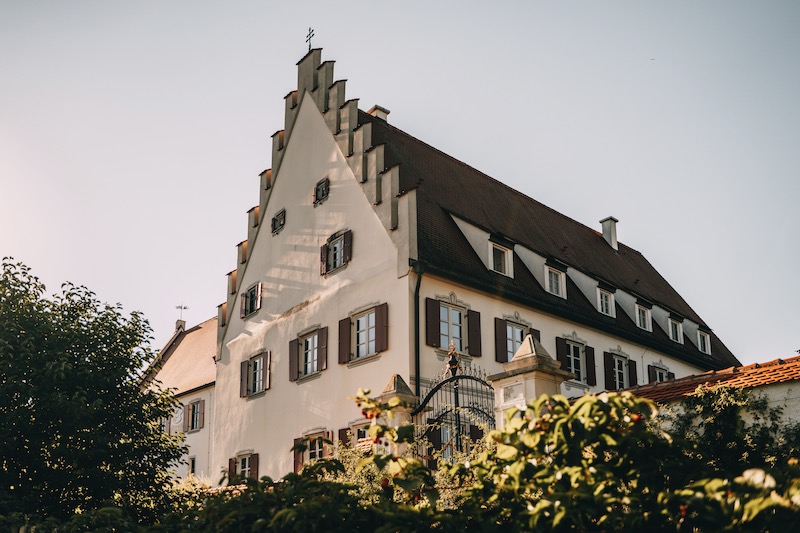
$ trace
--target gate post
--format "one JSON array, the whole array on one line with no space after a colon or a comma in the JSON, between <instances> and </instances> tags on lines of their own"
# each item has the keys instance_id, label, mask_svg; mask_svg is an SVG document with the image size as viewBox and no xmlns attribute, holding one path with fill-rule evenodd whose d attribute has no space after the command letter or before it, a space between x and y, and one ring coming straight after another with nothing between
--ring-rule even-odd
<instances>
[{"instance_id":1,"label":"gate post","mask_svg":"<svg viewBox=\"0 0 800 533\"><path fill-rule=\"evenodd\" d=\"M401 376L397 374L393 374L383 391L377 398L383 404L387 404L391 399L396 398L403 402L392 410L392 418L385 422L392 427L397 428L402 425L412 423L412 418L411 413L418 403L418 399ZM406 450L406 445L399 447L402 449L393 450L394 454L402 455Z\"/></svg>"},{"instance_id":2,"label":"gate post","mask_svg":"<svg viewBox=\"0 0 800 533\"><path fill-rule=\"evenodd\" d=\"M495 413L496 427L502 429L504 425L504 412L511 407L516 407L524 410L526 405L543 394L553 395L560 394L561 383L573 377L572 373L561 369L558 361L554 360L537 340L528 335L523 341L520 347L510 361L503 364L504 371L487 377L487 381L491 382L495 390Z\"/></svg>"}]
</instances>

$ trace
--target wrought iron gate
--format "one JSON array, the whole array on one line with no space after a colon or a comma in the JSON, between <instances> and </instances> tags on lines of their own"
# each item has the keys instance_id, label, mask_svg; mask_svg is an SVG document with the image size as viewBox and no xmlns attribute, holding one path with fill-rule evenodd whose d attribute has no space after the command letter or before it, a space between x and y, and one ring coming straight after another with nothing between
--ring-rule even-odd
<instances>
[{"instance_id":1,"label":"wrought iron gate","mask_svg":"<svg viewBox=\"0 0 800 533\"><path fill-rule=\"evenodd\" d=\"M418 407L411 413L417 430L417 441L424 440L427 444L423 447L418 448L418 453L428 461L428 467L436 468L435 454L439 450L443 458L448 459L452 458L454 452L468 452L476 441L482 437L484 431L495 428L494 401L494 389L486 380L485 370L473 365L461 367L455 350L451 348L448 366L441 376L432 382L426 390Z\"/></svg>"}]
</instances>

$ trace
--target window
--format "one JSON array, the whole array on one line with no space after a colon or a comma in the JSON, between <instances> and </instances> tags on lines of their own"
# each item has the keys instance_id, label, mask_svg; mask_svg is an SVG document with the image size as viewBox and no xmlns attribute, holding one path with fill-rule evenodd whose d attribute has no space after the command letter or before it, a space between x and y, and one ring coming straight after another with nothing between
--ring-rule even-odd
<instances>
[{"instance_id":1,"label":"window","mask_svg":"<svg viewBox=\"0 0 800 533\"><path fill-rule=\"evenodd\" d=\"M196 472L196 458L194 457L189 457L189 461L188 474L193 476Z\"/></svg>"},{"instance_id":2,"label":"window","mask_svg":"<svg viewBox=\"0 0 800 533\"><path fill-rule=\"evenodd\" d=\"M502 363L510 361L519 349L528 333L538 341L540 336L539 331L511 320L495 318L495 349L496 361ZM519 313L515 313L514 319L521 320Z\"/></svg>"},{"instance_id":3,"label":"window","mask_svg":"<svg viewBox=\"0 0 800 533\"><path fill-rule=\"evenodd\" d=\"M605 380L606 390L618 390L638 385L636 362L623 354L604 352Z\"/></svg>"},{"instance_id":4,"label":"window","mask_svg":"<svg viewBox=\"0 0 800 533\"><path fill-rule=\"evenodd\" d=\"M285 225L286 217L286 210L282 208L272 219L271 226L271 230L273 234L277 234L282 230Z\"/></svg>"},{"instance_id":5,"label":"window","mask_svg":"<svg viewBox=\"0 0 800 533\"><path fill-rule=\"evenodd\" d=\"M364 311L360 311L346 318L339 321L339 352L338 363L343 364L388 350L388 304L385 303Z\"/></svg>"},{"instance_id":6,"label":"window","mask_svg":"<svg viewBox=\"0 0 800 533\"><path fill-rule=\"evenodd\" d=\"M314 190L313 201L313 205L315 206L323 202L327 198L329 194L330 185L330 181L327 177L317 183Z\"/></svg>"},{"instance_id":7,"label":"window","mask_svg":"<svg viewBox=\"0 0 800 533\"><path fill-rule=\"evenodd\" d=\"M318 431L304 438L300 438L294 439L293 453L294 455L294 472L300 472L304 463L312 460L316 460L331 456L331 450L330 446L332 434L326 431Z\"/></svg>"},{"instance_id":8,"label":"window","mask_svg":"<svg viewBox=\"0 0 800 533\"><path fill-rule=\"evenodd\" d=\"M655 365L648 365L648 383L668 381L675 378L674 373L670 372L666 367L662 366L663 364L659 362Z\"/></svg>"},{"instance_id":9,"label":"window","mask_svg":"<svg viewBox=\"0 0 800 533\"><path fill-rule=\"evenodd\" d=\"M501 274L511 277L513 276L511 260L512 256L511 250L503 246L494 243L490 243L491 260L492 270Z\"/></svg>"},{"instance_id":10,"label":"window","mask_svg":"<svg viewBox=\"0 0 800 533\"><path fill-rule=\"evenodd\" d=\"M711 352L710 336L706 333L698 330L698 348L701 352L706 354L710 354Z\"/></svg>"},{"instance_id":11,"label":"window","mask_svg":"<svg viewBox=\"0 0 800 533\"><path fill-rule=\"evenodd\" d=\"M309 439L308 450L308 456L309 460L321 459L324 455L324 444L322 436L316 436Z\"/></svg>"},{"instance_id":12,"label":"window","mask_svg":"<svg viewBox=\"0 0 800 533\"><path fill-rule=\"evenodd\" d=\"M229 482L235 482L239 479L247 478L254 479L258 479L259 454L249 452L241 452L228 460L228 468Z\"/></svg>"},{"instance_id":13,"label":"window","mask_svg":"<svg viewBox=\"0 0 800 533\"><path fill-rule=\"evenodd\" d=\"M457 351L476 357L482 356L480 312L465 309L466 306L451 293L449 303L438 299L426 298L426 344L444 350L449 350L449 344L453 343Z\"/></svg>"},{"instance_id":14,"label":"window","mask_svg":"<svg viewBox=\"0 0 800 533\"><path fill-rule=\"evenodd\" d=\"M204 400L196 400L184 406L182 414L183 429L184 433L192 432L201 429L204 425Z\"/></svg>"},{"instance_id":15,"label":"window","mask_svg":"<svg viewBox=\"0 0 800 533\"><path fill-rule=\"evenodd\" d=\"M547 283L547 291L559 297L566 298L565 283L565 274L561 271L550 267L546 267Z\"/></svg>"},{"instance_id":16,"label":"window","mask_svg":"<svg viewBox=\"0 0 800 533\"><path fill-rule=\"evenodd\" d=\"M297 339L290 341L289 351L290 365L290 380L295 381L299 378L312 375L326 369L327 365L327 327L317 329L306 333L302 333Z\"/></svg>"},{"instance_id":17,"label":"window","mask_svg":"<svg viewBox=\"0 0 800 533\"><path fill-rule=\"evenodd\" d=\"M614 294L608 291L598 288L597 292L598 296L598 310L602 313L609 316L615 316L615 311Z\"/></svg>"},{"instance_id":18,"label":"window","mask_svg":"<svg viewBox=\"0 0 800 533\"><path fill-rule=\"evenodd\" d=\"M463 319L464 313L462 309L441 303L439 313L439 333L440 337L439 346L444 347L449 347L452 341L456 351L461 352L464 346Z\"/></svg>"},{"instance_id":19,"label":"window","mask_svg":"<svg viewBox=\"0 0 800 533\"><path fill-rule=\"evenodd\" d=\"M676 342L682 343L683 341L682 323L674 319L670 318L669 321L669 331L670 339Z\"/></svg>"},{"instance_id":20,"label":"window","mask_svg":"<svg viewBox=\"0 0 800 533\"><path fill-rule=\"evenodd\" d=\"M557 359L561 364L561 368L576 375L574 380L592 386L597 385L594 348L588 346L574 334L568 338L556 337L556 351Z\"/></svg>"},{"instance_id":21,"label":"window","mask_svg":"<svg viewBox=\"0 0 800 533\"><path fill-rule=\"evenodd\" d=\"M350 230L334 234L325 244L321 246L320 259L320 273L323 275L344 267L351 260L352 252L352 233Z\"/></svg>"},{"instance_id":22,"label":"window","mask_svg":"<svg viewBox=\"0 0 800 533\"><path fill-rule=\"evenodd\" d=\"M651 310L641 305L637 304L636 306L636 310L637 326L642 329L648 331L652 331Z\"/></svg>"},{"instance_id":23,"label":"window","mask_svg":"<svg viewBox=\"0 0 800 533\"><path fill-rule=\"evenodd\" d=\"M528 332L528 328L519 325L511 322L506 322L506 339L508 362L512 359L514 355L520 347L524 339Z\"/></svg>"},{"instance_id":24,"label":"window","mask_svg":"<svg viewBox=\"0 0 800 533\"><path fill-rule=\"evenodd\" d=\"M246 397L258 394L270 388L270 373L271 351L265 351L241 363L240 372L240 397Z\"/></svg>"},{"instance_id":25,"label":"window","mask_svg":"<svg viewBox=\"0 0 800 533\"><path fill-rule=\"evenodd\" d=\"M241 296L240 317L243 318L248 316L258 311L261 307L262 284L260 282L249 287Z\"/></svg>"}]
</instances>

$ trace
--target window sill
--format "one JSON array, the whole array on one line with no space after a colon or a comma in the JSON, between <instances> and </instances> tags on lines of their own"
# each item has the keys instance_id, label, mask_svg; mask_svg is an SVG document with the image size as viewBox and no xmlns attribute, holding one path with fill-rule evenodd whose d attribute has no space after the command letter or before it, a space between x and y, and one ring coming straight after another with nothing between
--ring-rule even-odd
<instances>
[{"instance_id":1,"label":"window sill","mask_svg":"<svg viewBox=\"0 0 800 533\"><path fill-rule=\"evenodd\" d=\"M350 360L347 364L347 368L352 368L375 361L379 360L381 355L381 351L377 353L371 354Z\"/></svg>"},{"instance_id":2,"label":"window sill","mask_svg":"<svg viewBox=\"0 0 800 533\"><path fill-rule=\"evenodd\" d=\"M349 263L345 263L332 269L326 271L324 275L322 275L326 277L330 275L335 274L345 269Z\"/></svg>"},{"instance_id":3,"label":"window sill","mask_svg":"<svg viewBox=\"0 0 800 533\"><path fill-rule=\"evenodd\" d=\"M258 392L248 394L246 397L247 400L255 399L265 395L268 389L265 389Z\"/></svg>"},{"instance_id":4,"label":"window sill","mask_svg":"<svg viewBox=\"0 0 800 533\"><path fill-rule=\"evenodd\" d=\"M582 391L588 391L591 387L587 384L581 381L576 380L572 379L564 382L565 388L568 391L575 389Z\"/></svg>"},{"instance_id":5,"label":"window sill","mask_svg":"<svg viewBox=\"0 0 800 533\"><path fill-rule=\"evenodd\" d=\"M310 374L299 377L298 378L295 382L297 385L307 382L312 381L320 377L321 375L321 370L320 372L319 370L315 372Z\"/></svg>"}]
</instances>

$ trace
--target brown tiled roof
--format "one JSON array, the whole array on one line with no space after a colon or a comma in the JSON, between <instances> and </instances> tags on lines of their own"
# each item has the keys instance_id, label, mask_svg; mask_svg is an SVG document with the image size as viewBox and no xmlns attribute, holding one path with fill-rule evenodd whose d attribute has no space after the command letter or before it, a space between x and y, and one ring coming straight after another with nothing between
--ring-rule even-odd
<instances>
[{"instance_id":1,"label":"brown tiled roof","mask_svg":"<svg viewBox=\"0 0 800 533\"><path fill-rule=\"evenodd\" d=\"M175 388L178 395L214 382L216 374L214 358L216 350L216 332L217 318L213 318L179 333L160 355L160 368L155 375L155 379L161 382L163 388Z\"/></svg>"},{"instance_id":2,"label":"brown tiled roof","mask_svg":"<svg viewBox=\"0 0 800 533\"><path fill-rule=\"evenodd\" d=\"M676 400L692 394L701 384L716 385L723 385L740 388L752 388L792 381L800 380L800 355L786 359L778 359L765 363L758 363L746 366L731 367L727 369L707 372L702 374L692 375L677 379L629 388L627 390L639 396L648 398L659 403L665 403Z\"/></svg>"},{"instance_id":3,"label":"brown tiled roof","mask_svg":"<svg viewBox=\"0 0 800 533\"><path fill-rule=\"evenodd\" d=\"M621 243L618 251L613 250L600 233L554 210L411 136L381 120L361 112L360 123L372 122L373 144L384 144L385 164L387 168L400 164L400 194L412 189L417 191L417 227L418 259L426 270L524 304L576 320L657 349L704 368L723 368L740 363L712 332L712 356L704 355L688 340L682 345L673 342L660 330L650 333L639 329L622 311L615 320L601 315L576 287L567 285L568 302L544 291L522 262L515 258L513 279L488 270L450 216L455 215L490 233L519 244L547 258L552 258L625 291L640 296L699 324L705 325L701 318L639 252Z\"/></svg>"}]
</instances>

